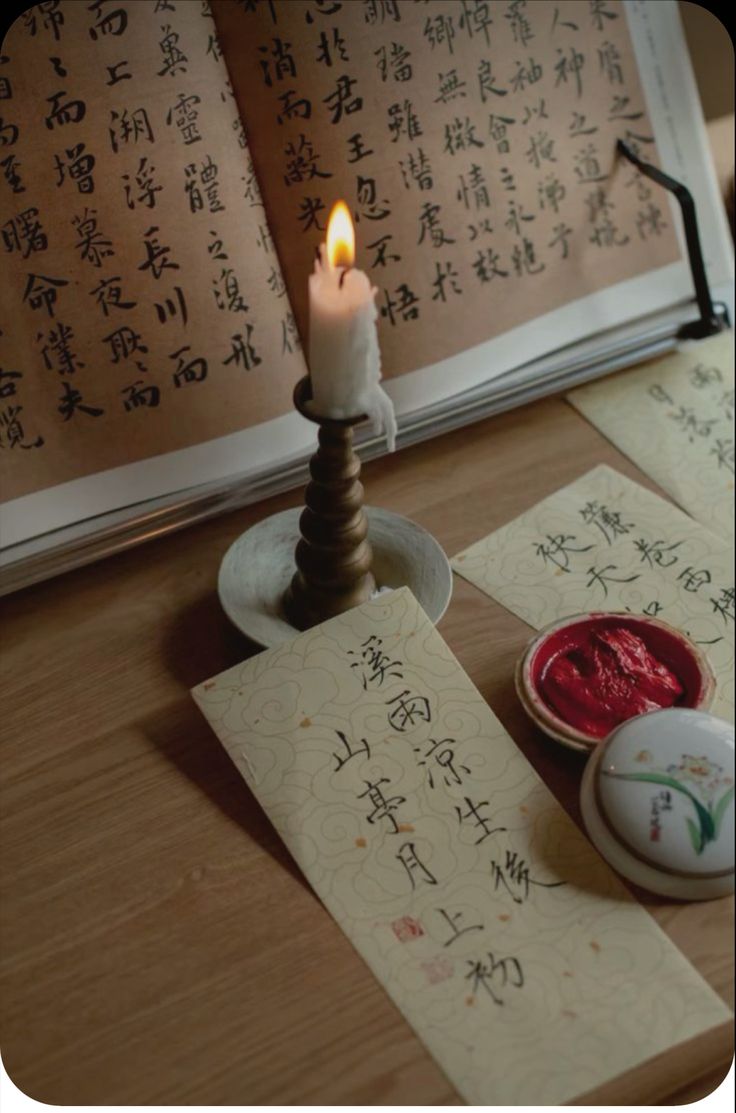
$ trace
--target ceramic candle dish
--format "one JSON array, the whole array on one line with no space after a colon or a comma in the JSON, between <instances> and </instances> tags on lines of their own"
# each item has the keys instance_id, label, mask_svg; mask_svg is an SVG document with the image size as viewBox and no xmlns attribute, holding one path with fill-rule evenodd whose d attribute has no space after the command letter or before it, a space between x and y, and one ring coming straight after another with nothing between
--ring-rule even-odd
<instances>
[{"instance_id":1,"label":"ceramic candle dish","mask_svg":"<svg viewBox=\"0 0 736 1113\"><path fill-rule=\"evenodd\" d=\"M659 620L626 612L579 614L557 621L533 637L517 664L515 680L520 702L531 719L549 736L574 749L589 752L595 749L616 725L632 716L670 704L704 711L710 708L715 690L715 679L706 658L687 636ZM591 678L596 663L600 664L600 645L604 662L612 663L613 675ZM619 658L633 662L632 671L616 674ZM622 641L621 649L611 653L608 642ZM661 704L649 701L650 687L654 699L661 698ZM567 699L574 686L580 688ZM593 661L591 646L598 655Z\"/></svg>"}]
</instances>

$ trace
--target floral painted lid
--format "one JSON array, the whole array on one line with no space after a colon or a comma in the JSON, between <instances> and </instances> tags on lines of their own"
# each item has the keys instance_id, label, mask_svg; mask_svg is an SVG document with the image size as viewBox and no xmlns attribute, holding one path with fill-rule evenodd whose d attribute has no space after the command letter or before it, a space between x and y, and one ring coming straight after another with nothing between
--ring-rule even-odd
<instances>
[{"instance_id":1,"label":"floral painted lid","mask_svg":"<svg viewBox=\"0 0 736 1113\"><path fill-rule=\"evenodd\" d=\"M610 735L599 756L594 786L596 803L601 819L615 839L641 862L667 873L702 879L723 877L734 872L734 731L731 725L705 712L681 708L672 708L640 716L625 722Z\"/></svg>"}]
</instances>

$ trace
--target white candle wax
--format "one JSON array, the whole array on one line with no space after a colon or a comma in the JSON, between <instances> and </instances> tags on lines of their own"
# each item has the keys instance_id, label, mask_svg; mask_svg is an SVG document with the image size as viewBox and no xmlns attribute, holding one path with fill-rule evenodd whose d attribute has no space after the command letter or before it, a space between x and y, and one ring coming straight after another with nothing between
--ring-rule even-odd
<instances>
[{"instance_id":1,"label":"white candle wax","mask_svg":"<svg viewBox=\"0 0 736 1113\"><path fill-rule=\"evenodd\" d=\"M385 429L390 452L395 448L395 420L392 403L381 387L380 354L376 328L377 312L374 299L376 291L363 271L331 265L326 256L325 245L321 245L313 274L309 278L310 327L309 336L309 363L312 388L312 410L316 415L337 418L347 418L366 413L373 419L374 426Z\"/></svg>"}]
</instances>

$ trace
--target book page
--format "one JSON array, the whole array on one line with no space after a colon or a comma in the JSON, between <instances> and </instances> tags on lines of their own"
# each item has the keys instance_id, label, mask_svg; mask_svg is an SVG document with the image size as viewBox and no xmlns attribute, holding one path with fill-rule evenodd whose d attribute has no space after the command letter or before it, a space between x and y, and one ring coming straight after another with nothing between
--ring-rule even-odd
<instances>
[{"instance_id":1,"label":"book page","mask_svg":"<svg viewBox=\"0 0 736 1113\"><path fill-rule=\"evenodd\" d=\"M140 458L131 463L110 466L103 472L97 470L97 464L93 465L92 470L79 478L58 482L57 486L19 497L4 506L2 539L3 545L21 542L47 530L55 530L72 522L102 514L109 510L137 505L143 500L163 496L205 483L227 484L236 475L256 476L264 469L274 470L283 466L284 459L306 454L313 440L313 433L291 408L288 398L289 391L282 381L281 376L292 381L304 372L303 362L296 352L290 353L287 347L293 343L290 318L282 319L280 315L276 323L276 333L271 343L264 349L256 345L256 350L263 363L256 368L257 376L253 371L241 372L245 381L260 380L260 376L270 375L269 391L262 397L258 396L258 405L266 405L271 398L270 389L271 385L276 394L282 390L283 404L275 407L282 415L264 421L260 424L246 427L253 413L250 401L250 394L244 396L238 391L236 397L228 396L227 402L217 414L217 421L221 421L227 428L239 423L238 431L224 434L191 447L186 447L191 441L196 441L200 423L204 419L211 424L215 423L212 406L197 415L197 430L190 430L188 421L167 422L161 435L156 437L151 452L161 450L158 455ZM452 410L452 398L460 391L476 388L487 389L490 383L510 369L524 365L528 367L545 366L551 352L556 350L557 354L553 359L559 361L569 353L574 357L576 346L583 342L592 359L611 336L617 336L623 328L631 338L641 335L662 319L663 312L680 322L691 314L687 304L692 298L692 281L687 263L681 257L679 261L619 282L613 286L588 290L587 283L583 293L577 299L538 317L533 323L520 324L513 328L506 328L506 319L497 312L498 297L497 292L499 284L495 279L485 288L490 291L476 319L506 329L493 339L443 359L431 355L432 362L414 371L405 373L387 383L387 389L393 398L398 416L410 414L428 406L441 407L443 413ZM608 6L608 10L623 12L631 31L647 113L652 122L657 139L657 150L662 163L675 177L687 183L696 200L704 254L710 280L713 285L714 295L731 302L732 296L732 261L731 238L718 193L717 184L710 168L708 144L686 47L677 15L676 6L672 0L660 0L654 5L645 0L627 0L620 10L615 2ZM121 34L112 34L119 29L117 19L103 24L96 32L96 48L109 50L111 54L108 61L111 66L126 56L115 52L116 44L122 43L135 25L134 21L143 17L140 13L152 11L160 23L155 25L149 44L141 47L147 57L156 52L163 57L158 45L164 37L159 27L167 25L163 18L177 19L198 9L200 0L188 0L185 5L175 0L136 0L135 5L129 0L106 0L105 4L100 6L100 12L123 10L128 18L125 31ZM73 448L75 453L73 468L75 472L86 467L85 459L89 452L93 457L118 458L123 455L128 459L128 454L138 447L138 442L132 435L123 418L145 418L147 426L159 420L156 415L163 412L163 388L162 400L158 409L150 408L144 411L140 405L136 411L119 415L115 428L121 428L123 436L117 436L101 446L99 436L94 444L90 443L93 434L82 426L81 431L75 417L84 417L88 425L103 423L103 417L97 418L95 423L90 416L79 411L65 423L55 408L62 403L55 395L52 399L52 415L67 444L71 441L70 433L74 438ZM249 34L248 28L252 25L242 17L252 15L251 8L270 26L271 13L278 13L278 6L267 0L240 0L217 8L215 14L220 44L223 50L223 61L227 61L232 77L240 85L243 67L247 64L243 52L247 44L242 38L244 30ZM0 116L4 121L3 127L10 125L7 132L3 131L1 141L0 162L3 173L0 177L0 199L6 189L12 194L14 178L18 173L19 156L12 153L32 134L47 130L43 121L51 106L43 100L39 126L21 136L15 136L12 113L19 102L17 96L13 97L13 83L7 80L12 64L0 61L0 88L2 95L0 102ZM41 61L54 72L47 58L62 58L57 48L61 40L55 37L54 27L60 36L64 33L64 24L59 22L59 13L64 14L67 9L81 11L85 10L81 4L67 4L65 0L51 0L43 9L34 8L22 16L10 34L19 41L23 41L21 34L28 37L30 44L39 44L43 41L57 45L48 47L47 56L41 55ZM0 443L6 446L15 445L14 452L0 453L16 460L22 456L32 456L32 452L21 448L22 443L34 443L36 436L27 419L27 411L18 408L25 405L19 393L14 398L6 392L0 396L0 410L3 414L3 421L11 426L10 435L0 438ZM350 12L354 9L363 9L366 30L375 29L385 24L390 29L395 12L403 18L404 0L398 0L397 4L373 3L368 0L352 0L342 5L343 12ZM409 353L410 358L415 349L417 341L423 334L409 314L407 321L397 319L394 313L397 324L393 325L385 317L381 318L382 344L389 343L392 334L398 336L394 347L400 352ZM231 311L218 310L215 301L210 302L208 292L209 284L218 275L216 271L206 273L206 265L198 259L197 275L204 299L205 313L198 321L197 328L207 326L209 338L218 335L220 317ZM239 214L227 236L228 252L233 243L232 236L239 236L242 230L250 267L256 266L266 239L259 230L255 232L255 239L250 239L244 230L252 228L251 218L246 215L242 220ZM2 292L0 294L0 329L4 330L4 337L0 335L0 346L6 345L0 364L3 369L17 372L23 370L18 361L9 359L9 339L13 334L13 321L9 322L7 313L3 309ZM220 78L216 77L214 86L198 90L204 103L211 92L216 97L220 96L225 127L230 145L237 126L234 107L232 117L229 102L221 99L222 89L218 91ZM451 337L458 338L457 343L464 344L465 323L461 319L465 298L456 299L452 324L445 332L443 342ZM236 369L231 362L226 369L214 364L210 367L207 382L191 385L197 388L199 398L211 390L214 394L215 370L219 376L236 373ZM371 261L367 256L362 244L375 242L378 235L365 239L358 223L358 263L366 269ZM216 63L212 53L214 46L210 47L210 35L208 30L200 53L205 52L211 72L221 72L222 62ZM315 19L328 20L329 11L336 7L336 2L320 3L315 1L312 14ZM98 20L95 5L83 27L90 50L95 43L90 34ZM396 290L397 286L381 279L382 267L378 266L371 277L380 290L388 290L391 297L396 300L391 290ZM291 282L292 290L299 290L302 281L306 291L307 273L313 262L305 256L301 281L292 275ZM494 22L503 28L509 26L504 21L504 5L488 5ZM145 249L142 245L143 234L153 225L141 222L139 230L141 247L134 271L138 274L137 268L145 259ZM426 241L423 245L410 244L412 253L402 261L417 265L413 254L422 252L426 247ZM109 95L124 90L133 84L132 80L122 79L118 85L104 91ZM244 339L248 333L240 328L226 334L224 352L231 351L231 337L239 332ZM269 335L268 316L263 319L259 317L255 324L258 331ZM245 300L248 305L257 305L258 290L248 288ZM187 342L185 338L177 341L177 346L171 346L164 354L164 363L168 364L170 355ZM3 379L2 389L8 392L21 381L17 378L11 381ZM389 152L400 145L392 143L387 132L386 141L376 153L378 156L386 145ZM152 61L149 66L149 75L156 75L162 67L162 62ZM440 172L447 163L451 169L457 160L444 155L439 165ZM41 366L36 370L41 380L46 376L53 378L41 359ZM266 110L269 104L259 91L256 107ZM175 159L176 145L170 146L164 167ZM171 132L173 125L162 128L155 134L156 145L162 142L161 132ZM275 281L270 264L261 273L265 280ZM677 229L679 221L675 207L669 214L673 228ZM510 73L512 65L507 56L501 55L498 60ZM103 85L114 78L104 68L99 82ZM263 355L263 350L276 352L276 363L269 362ZM399 325L406 330L407 343L399 343L398 334ZM108 117L103 128L103 144L100 149L104 155L104 144L110 142L107 136ZM412 4L409 11L418 11L425 8L429 11L434 5ZM96 102L87 101L86 106L88 116L97 111ZM184 173L181 168L173 196L174 200L181 189L181 179ZM160 78L156 77L153 88L166 87L165 74ZM182 394L183 388L175 388L171 381L170 399ZM524 170L522 184L527 185L534 168ZM184 151L197 149L202 146L202 142L195 143L191 148L185 148L183 138L178 143ZM457 5L450 0L445 6L451 15L459 9ZM324 232L312 230L310 234L315 242L324 237ZM9 253L5 254L2 241L0 244L0 257L9 262L12 257ZM163 450L173 442L182 443L186 446L175 450ZM597 268L594 277L597 282L606 271L606 266ZM239 170L235 188L246 190L246 181L241 182ZM135 148L132 142L130 160L135 170L139 162L134 159ZM367 111L363 113L364 117L372 116L369 96L366 100ZM277 141L280 129L274 122L272 140ZM44 169L44 176L58 176L58 172L54 166L51 171ZM98 360L87 365L99 376ZM170 331L178 328L176 320L172 319L166 325ZM422 39L428 57L433 49L427 40ZM439 306L430 299L430 315L434 314ZM153 309L149 306L152 321L158 326L158 318ZM565 22L577 22L582 32L584 24L573 16ZM4 57L9 56L10 35L4 47ZM120 389L135 382L134 378L126 379L125 384L120 383ZM248 491L253 489L250 479L246 479L244 490ZM469 240L470 232L466 229L468 252L474 246ZM85 397L80 371L78 375L80 383L79 392ZM144 310L137 308L126 311L130 316ZM461 25L456 13L453 24L456 30ZM119 176L116 180L121 189L127 184ZM65 451L64 467L69 469L70 461ZM221 138L222 128L218 127L212 134ZM453 50L458 44L461 36L457 35L453 41ZM125 98L121 97L118 111L125 107ZM172 261L182 264L182 259L172 254ZM51 482L57 482L57 472L54 467ZM312 25L307 23L305 14L304 27L305 34ZM230 262L219 260L219 265L229 268ZM191 64L196 57L191 50L188 55ZM238 145L237 158L243 158L243 152ZM472 9L484 7L473 0ZM109 351L109 344L100 344L99 348ZM37 82L44 71L43 67L39 66ZM106 337L113 330L114 326L101 334ZM295 373L287 372L290 366L297 366ZM58 91L56 87L47 91L48 96ZM163 239L161 243L171 245L172 239ZM86 324L92 319L88 312L84 318ZM41 329L33 329L31 335L35 343L35 334ZM9 493L6 483L2 493L8 497ZM172 231L172 235L178 236L178 224ZM122 147L117 156L118 160L124 157ZM26 209L13 209L12 216ZM117 374L123 365L113 365ZM363 227L372 226L370 221L363 221ZM35 21L31 26L32 12L36 12ZM254 207L252 215L257 217L259 210ZM204 221L208 218L200 212L199 219ZM122 172L130 175L130 168L126 167ZM190 313L188 329L192 327L192 317ZM240 108L246 107L242 95ZM48 129L48 136L52 138L55 133ZM504 100L508 101L513 93L509 92ZM140 144L147 145L147 140L139 139ZM89 299L91 308L95 308L93 299ZM110 360L109 354L103 366L107 366ZM50 268L45 273L55 277ZM97 282L92 282L88 288L93 289ZM143 342L149 345L150 338L144 338ZM376 77L381 86L380 77L376 69ZM156 300L160 305L164 305L159 296ZM94 150L93 155L100 157L99 151ZM249 183L250 174L243 171ZM186 210L181 217L189 219ZM259 228L264 227L258 218L257 223ZM524 298L519 298L519 304L524 305ZM661 208L665 215L665 200ZM9 403L10 409L9 413L4 406ZM612 27L615 21L606 20ZM161 214L162 220L166 213L160 209ZM18 476L22 469L15 467ZM266 209L270 201L265 197ZM219 167L225 173L227 166L218 167ZM399 189L404 189L403 178ZM62 59L62 68L68 68ZM316 178L316 184L320 183L322 179ZM177 363L171 362L171 368L175 367ZM24 419L28 428L22 427ZM434 47L433 57L438 56ZM23 289L16 296L22 297ZM81 13L75 19L82 20ZM283 298L279 298L279 304L283 304ZM60 397L63 388L57 390ZM522 108L520 119L525 115ZM646 314L656 315L649 319ZM26 353L33 349L25 347ZM21 194L18 203L23 203ZM176 416L183 407L178 407ZM20 439L21 434L30 434ZM12 521L8 520L12 510ZM351 129L348 136L355 134ZM133 373L138 370L132 365ZM27 28L22 21L28 21ZM240 274L238 269L238 276L241 287ZM385 296L379 292L379 299ZM595 337L601 337L600 344ZM7 462L0 467L7 468ZM523 59L523 51L518 55ZM214 287L211 292L214 299ZM71 254L77 253L70 249ZM351 188L355 186L354 179Z\"/></svg>"},{"instance_id":2,"label":"book page","mask_svg":"<svg viewBox=\"0 0 736 1113\"><path fill-rule=\"evenodd\" d=\"M732 722L734 717L734 567L732 547L670 503L602 464L454 557L451 562L454 570L538 630L560 618L592 611L627 611L659 618L689 635L706 655L717 678L713 713Z\"/></svg>"},{"instance_id":3,"label":"book page","mask_svg":"<svg viewBox=\"0 0 736 1113\"><path fill-rule=\"evenodd\" d=\"M568 395L568 401L694 517L733 544L734 534L734 334L729 331L683 349L677 354L581 388Z\"/></svg>"},{"instance_id":4,"label":"book page","mask_svg":"<svg viewBox=\"0 0 736 1113\"><path fill-rule=\"evenodd\" d=\"M445 360L583 297L665 267L681 257L668 196L614 155L617 138L625 139L645 160L658 162L657 145L640 80L624 7L614 0L591 6L572 2L491 4L474 0L437 0L431 3L293 0L242 4L215 0L213 7L300 331L307 330L307 277L333 201L342 196L353 212L358 238L357 263L378 287L379 335L385 376L396 376ZM583 319L589 332L606 326L605 317L591 312ZM551 349L549 328L539 338Z\"/></svg>"},{"instance_id":5,"label":"book page","mask_svg":"<svg viewBox=\"0 0 736 1113\"><path fill-rule=\"evenodd\" d=\"M57 0L32 6L13 23L3 44L0 143L0 246L4 279L1 292L0 481L6 499L227 435L289 411L292 386L304 370L294 324L209 6L201 2L73 3Z\"/></svg>"},{"instance_id":6,"label":"book page","mask_svg":"<svg viewBox=\"0 0 736 1113\"><path fill-rule=\"evenodd\" d=\"M674 1045L729 1018L729 1011L642 907L638 905L556 801L483 700L411 593L404 588L331 620L196 687L194 698L316 893L464 1099L473 1105L561 1105Z\"/></svg>"}]
</instances>

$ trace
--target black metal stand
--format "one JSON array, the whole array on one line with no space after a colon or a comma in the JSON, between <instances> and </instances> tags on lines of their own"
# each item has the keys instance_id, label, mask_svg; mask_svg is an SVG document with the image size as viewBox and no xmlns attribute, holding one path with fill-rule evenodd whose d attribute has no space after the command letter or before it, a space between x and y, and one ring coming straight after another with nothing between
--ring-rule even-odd
<instances>
[{"instance_id":1,"label":"black metal stand","mask_svg":"<svg viewBox=\"0 0 736 1113\"><path fill-rule=\"evenodd\" d=\"M690 265L700 317L700 319L682 326L678 333L679 339L701 339L718 333L730 325L725 305L715 307L710 293L700 243L695 202L687 187L652 165L642 161L620 138L617 142L617 152L628 160L644 175L674 194L680 204Z\"/></svg>"}]
</instances>

